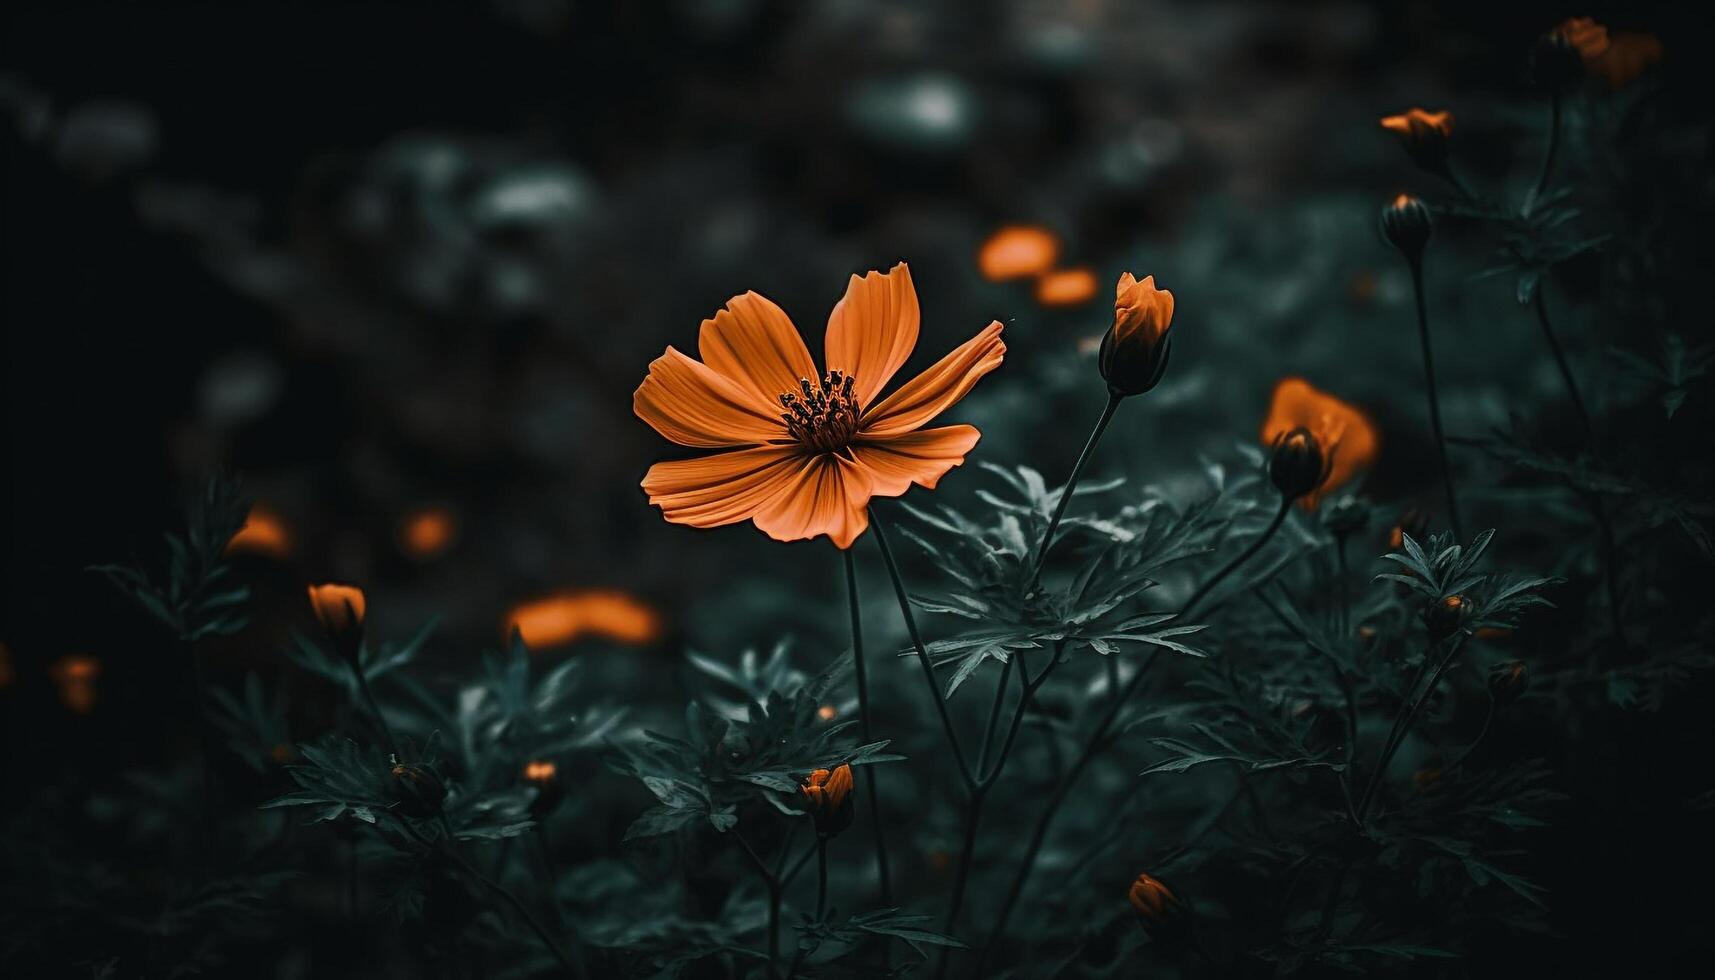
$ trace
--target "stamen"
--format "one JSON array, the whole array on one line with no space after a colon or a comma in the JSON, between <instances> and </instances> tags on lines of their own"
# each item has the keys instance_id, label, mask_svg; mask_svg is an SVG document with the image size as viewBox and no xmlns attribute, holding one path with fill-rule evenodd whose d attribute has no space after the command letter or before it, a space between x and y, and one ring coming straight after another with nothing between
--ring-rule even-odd
<instances>
[{"instance_id":1,"label":"stamen","mask_svg":"<svg viewBox=\"0 0 1715 980\"><path fill-rule=\"evenodd\" d=\"M786 392L778 396L784 411L781 418L791 436L810 448L824 452L835 451L847 446L857 430L860 411L855 394L855 378L841 371L829 371L818 386L805 378L801 378L799 384L800 393Z\"/></svg>"}]
</instances>

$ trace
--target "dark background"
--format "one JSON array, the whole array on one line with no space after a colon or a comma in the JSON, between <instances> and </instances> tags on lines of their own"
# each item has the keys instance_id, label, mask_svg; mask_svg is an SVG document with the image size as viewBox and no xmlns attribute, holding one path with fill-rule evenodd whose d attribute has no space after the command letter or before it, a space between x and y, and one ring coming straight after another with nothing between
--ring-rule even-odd
<instances>
[{"instance_id":1,"label":"dark background","mask_svg":"<svg viewBox=\"0 0 1715 980\"><path fill-rule=\"evenodd\" d=\"M1008 321L1009 363L960 413L984 425L986 457L1064 473L1100 401L1075 341L1101 333L1105 304L1041 309L1026 285L983 282L973 259L981 238L1008 221L1044 222L1062 235L1068 263L1155 275L1178 296L1174 379L1157 412L1124 423L1107 470L1166 479L1207 451L1252 438L1274 377L1302 371L1366 405L1383 424L1387 448L1367 488L1401 506L1432 472L1417 426L1415 363L1397 261L1371 232L1374 209L1400 188L1427 190L1374 119L1414 104L1455 109L1472 179L1516 187L1534 165L1536 104L1524 87L1520 55L1531 37L1572 13L1658 34L1669 46L1655 112L1708 138L1706 33L1692 4L1028 3L583 3L513 0L488 4L7 3L0 38L6 421L4 641L16 672L4 697L9 792L90 783L174 749L155 729L188 739L170 647L85 566L151 552L202 472L228 466L293 530L290 561L243 560L272 615L230 648L214 679L237 677L306 616L300 583L336 577L365 583L384 631L444 615L431 653L445 663L496 643L508 605L558 587L622 587L664 610L671 636L638 658L769 643L780 630L815 636L837 596L837 565L824 547L781 547L744 526L702 533L663 524L635 486L648 464L675 451L630 414L629 394L665 344L690 345L699 320L751 287L779 301L812 339L850 272L911 260L925 310L920 367L995 317ZM1653 796L1659 774L1707 764L1706 690L1689 690L1669 709L1606 731L1567 732L1580 753L1556 759L1579 798L1531 866L1553 893L1559 937L1529 950L1543 969L1683 956L1698 948L1706 821ZM1551 373L1519 368L1496 324L1532 341L1502 282L1473 279L1485 256L1455 231L1435 301L1445 310L1449 428L1476 433L1512 398L1564 428ZM451 507L461 530L453 549L429 563L399 553L399 519L424 503ZM46 665L72 651L102 658L99 710L79 718L56 701ZM1663 220L1686 225L1677 270L1707 270L1708 236L1696 207ZM1663 292L1680 316L1707 330L1707 291ZM946 485L966 493L978 477L960 471Z\"/></svg>"}]
</instances>

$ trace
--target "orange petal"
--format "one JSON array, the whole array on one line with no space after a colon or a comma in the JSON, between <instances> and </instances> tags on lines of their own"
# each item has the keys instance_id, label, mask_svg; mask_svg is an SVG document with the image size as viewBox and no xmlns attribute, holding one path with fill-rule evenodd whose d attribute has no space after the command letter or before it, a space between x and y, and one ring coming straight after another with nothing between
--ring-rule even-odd
<instances>
[{"instance_id":1,"label":"orange petal","mask_svg":"<svg viewBox=\"0 0 1715 980\"><path fill-rule=\"evenodd\" d=\"M957 425L939 428L919 430L871 442L856 443L851 448L854 458L868 470L873 482L873 495L891 497L902 495L913 482L927 489L933 489L941 476L953 467L961 464L980 438L979 430L969 425Z\"/></svg>"},{"instance_id":2,"label":"orange petal","mask_svg":"<svg viewBox=\"0 0 1715 980\"><path fill-rule=\"evenodd\" d=\"M875 440L916 430L964 397L982 376L1001 365L1006 348L1000 337L1002 324L995 320L976 336L907 383L864 415L859 438Z\"/></svg>"},{"instance_id":3,"label":"orange petal","mask_svg":"<svg viewBox=\"0 0 1715 980\"><path fill-rule=\"evenodd\" d=\"M1373 463L1379 450L1379 436L1369 417L1360 408L1319 390L1300 377L1287 377L1277 384L1261 433L1262 444L1270 447L1276 438L1302 426L1315 434L1325 453L1333 453L1329 476L1316 491L1300 499L1301 506L1314 511L1322 498L1348 482Z\"/></svg>"},{"instance_id":4,"label":"orange petal","mask_svg":"<svg viewBox=\"0 0 1715 980\"><path fill-rule=\"evenodd\" d=\"M864 467L834 454L822 454L808 458L810 464L799 471L790 486L781 492L754 517L757 527L778 541L791 541L812 538L825 534L840 548L847 549L868 526L867 503L871 493L871 479Z\"/></svg>"},{"instance_id":5,"label":"orange petal","mask_svg":"<svg viewBox=\"0 0 1715 980\"><path fill-rule=\"evenodd\" d=\"M776 409L714 370L671 347L650 365L648 375L634 394L634 412L664 437L681 445L709 448L756 444L786 437Z\"/></svg>"},{"instance_id":6,"label":"orange petal","mask_svg":"<svg viewBox=\"0 0 1715 980\"><path fill-rule=\"evenodd\" d=\"M641 484L653 505L659 506L668 522L708 528L739 522L754 516L768 502L797 479L810 460L798 446L762 446L687 460L660 462L651 467Z\"/></svg>"},{"instance_id":7,"label":"orange petal","mask_svg":"<svg viewBox=\"0 0 1715 980\"><path fill-rule=\"evenodd\" d=\"M863 277L851 276L847 291L830 316L824 342L828 370L839 370L855 377L855 392L860 406L871 402L909 357L919 336L920 308L908 266L902 261L885 275L872 270Z\"/></svg>"},{"instance_id":8,"label":"orange petal","mask_svg":"<svg viewBox=\"0 0 1715 980\"><path fill-rule=\"evenodd\" d=\"M711 319L703 321L699 336L699 350L703 362L752 394L773 412L778 412L778 395L798 391L800 379L818 380L820 376L800 335L786 313L770 300L753 291L734 298Z\"/></svg>"}]
</instances>

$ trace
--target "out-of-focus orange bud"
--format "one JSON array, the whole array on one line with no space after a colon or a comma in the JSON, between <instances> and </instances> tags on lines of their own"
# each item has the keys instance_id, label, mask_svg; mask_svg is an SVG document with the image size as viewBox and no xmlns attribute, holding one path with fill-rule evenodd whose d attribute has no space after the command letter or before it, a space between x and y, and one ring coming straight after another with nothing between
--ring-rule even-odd
<instances>
[{"instance_id":1,"label":"out-of-focus orange bud","mask_svg":"<svg viewBox=\"0 0 1715 980\"><path fill-rule=\"evenodd\" d=\"M1436 767L1428 767L1414 772L1413 781L1420 790L1427 790L1440 782L1444 774L1443 769Z\"/></svg>"},{"instance_id":2,"label":"out-of-focus orange bud","mask_svg":"<svg viewBox=\"0 0 1715 980\"><path fill-rule=\"evenodd\" d=\"M412 557L420 559L432 558L444 552L453 542L457 535L457 520L448 508L436 506L423 508L410 513L401 524L400 541L405 552Z\"/></svg>"},{"instance_id":3,"label":"out-of-focus orange bud","mask_svg":"<svg viewBox=\"0 0 1715 980\"><path fill-rule=\"evenodd\" d=\"M661 617L653 608L639 599L619 590L585 590L562 592L519 604L508 614L505 632L519 631L528 647L535 650L568 644L586 636L600 637L627 644L640 645L656 641L662 633Z\"/></svg>"},{"instance_id":4,"label":"out-of-focus orange bud","mask_svg":"<svg viewBox=\"0 0 1715 980\"><path fill-rule=\"evenodd\" d=\"M1094 271L1087 266L1053 271L1045 274L1037 281L1036 297L1041 306L1058 307L1081 305L1094 298L1099 290L1099 282Z\"/></svg>"},{"instance_id":5,"label":"out-of-focus orange bud","mask_svg":"<svg viewBox=\"0 0 1715 980\"><path fill-rule=\"evenodd\" d=\"M254 554L276 559L284 559L291 555L293 548L291 536L279 514L264 506L259 504L252 507L243 526L227 545L226 552Z\"/></svg>"},{"instance_id":6,"label":"out-of-focus orange bud","mask_svg":"<svg viewBox=\"0 0 1715 980\"><path fill-rule=\"evenodd\" d=\"M294 747L285 743L280 743L271 747L269 754L271 759L278 764L285 765L295 760L297 753Z\"/></svg>"},{"instance_id":7,"label":"out-of-focus orange bud","mask_svg":"<svg viewBox=\"0 0 1715 980\"><path fill-rule=\"evenodd\" d=\"M1450 595L1429 606L1424 617L1426 625L1432 639L1437 641L1447 638L1460 630L1472 612L1472 603L1463 595Z\"/></svg>"},{"instance_id":8,"label":"out-of-focus orange bud","mask_svg":"<svg viewBox=\"0 0 1715 980\"><path fill-rule=\"evenodd\" d=\"M1189 921L1188 909L1171 888L1148 873L1138 874L1128 891L1128 900L1135 910L1139 924L1155 941L1172 942L1182 938L1187 934Z\"/></svg>"},{"instance_id":9,"label":"out-of-focus orange bud","mask_svg":"<svg viewBox=\"0 0 1715 980\"><path fill-rule=\"evenodd\" d=\"M1447 143L1453 130L1454 120L1450 111L1433 112L1419 108L1412 108L1404 113L1382 117L1380 123L1382 127L1396 134L1408 155L1424 171L1441 176L1450 175Z\"/></svg>"},{"instance_id":10,"label":"out-of-focus orange bud","mask_svg":"<svg viewBox=\"0 0 1715 980\"><path fill-rule=\"evenodd\" d=\"M1052 231L1040 226L1028 225L1013 225L1001 228L984 242L978 253L978 265L982 275L992 281L1002 281L1040 276L1050 271L1058 259L1060 248L1059 240Z\"/></svg>"},{"instance_id":11,"label":"out-of-focus orange bud","mask_svg":"<svg viewBox=\"0 0 1715 980\"><path fill-rule=\"evenodd\" d=\"M824 721L828 721L833 719L837 716L838 712L835 706L831 704L824 704L819 707L817 713L819 718Z\"/></svg>"},{"instance_id":12,"label":"out-of-focus orange bud","mask_svg":"<svg viewBox=\"0 0 1715 980\"><path fill-rule=\"evenodd\" d=\"M308 587L309 598L316 617L328 634L339 654L354 663L358 660L362 646L366 608L365 596L360 588L344 584L328 583Z\"/></svg>"},{"instance_id":13,"label":"out-of-focus orange bud","mask_svg":"<svg viewBox=\"0 0 1715 980\"><path fill-rule=\"evenodd\" d=\"M557 764L550 760L531 760L525 766L523 772L523 778L528 782L539 784L553 783L557 776Z\"/></svg>"},{"instance_id":14,"label":"out-of-focus orange bud","mask_svg":"<svg viewBox=\"0 0 1715 980\"><path fill-rule=\"evenodd\" d=\"M1610 48L1610 39L1606 27L1588 17L1574 17L1562 22L1553 33L1570 45L1586 63L1601 57Z\"/></svg>"},{"instance_id":15,"label":"out-of-focus orange bud","mask_svg":"<svg viewBox=\"0 0 1715 980\"><path fill-rule=\"evenodd\" d=\"M1314 436L1327 470L1325 477L1298 500L1307 510L1314 510L1324 496L1349 482L1373 463L1379 450L1379 436L1368 416L1358 408L1315 388L1302 378L1289 376L1279 382L1274 390L1270 409L1261 430L1261 442L1273 448L1295 430L1304 429Z\"/></svg>"},{"instance_id":16,"label":"out-of-focus orange bud","mask_svg":"<svg viewBox=\"0 0 1715 980\"><path fill-rule=\"evenodd\" d=\"M83 654L72 654L60 658L50 665L48 673L57 686L61 702L75 714L86 715L92 711L97 699L95 684L101 673L101 664L97 658Z\"/></svg>"},{"instance_id":17,"label":"out-of-focus orange bud","mask_svg":"<svg viewBox=\"0 0 1715 980\"><path fill-rule=\"evenodd\" d=\"M1378 634L1375 627L1368 625L1360 625L1356 631L1358 638L1365 640L1370 640L1375 638Z\"/></svg>"}]
</instances>

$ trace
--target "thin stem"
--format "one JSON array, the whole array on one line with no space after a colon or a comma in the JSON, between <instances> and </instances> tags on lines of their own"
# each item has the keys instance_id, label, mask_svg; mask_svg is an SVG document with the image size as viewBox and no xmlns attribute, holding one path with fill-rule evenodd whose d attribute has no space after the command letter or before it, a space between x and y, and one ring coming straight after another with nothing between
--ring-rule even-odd
<instances>
[{"instance_id":1,"label":"thin stem","mask_svg":"<svg viewBox=\"0 0 1715 980\"><path fill-rule=\"evenodd\" d=\"M1412 725L1437 688L1442 677L1461 651L1464 637L1462 635L1450 643L1448 651L1440 661L1417 697L1396 721L1396 731L1386 745L1358 806L1357 816L1360 824L1366 816L1386 769L1399 748L1409 736Z\"/></svg>"},{"instance_id":2,"label":"thin stem","mask_svg":"<svg viewBox=\"0 0 1715 980\"><path fill-rule=\"evenodd\" d=\"M1496 704L1492 696L1488 704L1483 723L1474 739L1451 764L1447 765L1444 770L1450 772L1459 768L1473 753L1480 745L1490 730L1496 714Z\"/></svg>"},{"instance_id":3,"label":"thin stem","mask_svg":"<svg viewBox=\"0 0 1715 980\"><path fill-rule=\"evenodd\" d=\"M1152 654L1123 689L1119 698L1113 700L1077 758L1056 786L1034 828L1021 865L1012 882L987 939L982 946L972 978L983 978L988 960L1018 903L1053 820L1078 779L1093 760L1107 745L1109 730L1125 705L1143 685L1160 654ZM1283 497L1279 510L1264 531L1236 558L1223 567L1200 587L1170 623L1183 619L1214 586L1231 574L1266 544L1284 522L1292 502Z\"/></svg>"},{"instance_id":4,"label":"thin stem","mask_svg":"<svg viewBox=\"0 0 1715 980\"><path fill-rule=\"evenodd\" d=\"M356 678L361 697L374 717L384 738L386 747L395 762L405 762L399 750L399 746L373 694L364 671L359 663L353 662L350 667Z\"/></svg>"},{"instance_id":5,"label":"thin stem","mask_svg":"<svg viewBox=\"0 0 1715 980\"><path fill-rule=\"evenodd\" d=\"M1544 298L1544 284L1538 281L1533 293L1533 305L1545 339L1554 357L1565 387L1589 443L1593 450L1596 444L1595 429L1566 356L1549 319Z\"/></svg>"},{"instance_id":6,"label":"thin stem","mask_svg":"<svg viewBox=\"0 0 1715 980\"><path fill-rule=\"evenodd\" d=\"M1213 588L1257 553L1273 536L1287 517L1293 500L1283 497L1277 512L1265 529L1246 549L1224 566L1193 593L1175 619L1183 618L1195 609L1199 601L1206 597Z\"/></svg>"},{"instance_id":7,"label":"thin stem","mask_svg":"<svg viewBox=\"0 0 1715 980\"><path fill-rule=\"evenodd\" d=\"M816 849L818 866L818 885L816 911L816 921L821 922L826 914L826 904L828 879L827 858L827 838L819 836Z\"/></svg>"},{"instance_id":8,"label":"thin stem","mask_svg":"<svg viewBox=\"0 0 1715 980\"><path fill-rule=\"evenodd\" d=\"M1336 534L1336 555L1340 609L1338 622L1340 639L1344 641L1350 635L1351 623L1351 604L1349 584L1349 572L1346 547L1347 543L1347 534Z\"/></svg>"},{"instance_id":9,"label":"thin stem","mask_svg":"<svg viewBox=\"0 0 1715 980\"><path fill-rule=\"evenodd\" d=\"M931 699L935 706L962 778L967 788L974 787L976 780L966 759L951 718L935 677L933 664L926 650L910 607L910 600L877 510L873 506L870 510L870 523L891 578L903 618L915 649Z\"/></svg>"},{"instance_id":10,"label":"thin stem","mask_svg":"<svg viewBox=\"0 0 1715 980\"><path fill-rule=\"evenodd\" d=\"M778 977L779 939L779 927L782 888L780 880L739 832L734 828L732 835L763 881L769 894L768 949L768 973L770 977Z\"/></svg>"},{"instance_id":11,"label":"thin stem","mask_svg":"<svg viewBox=\"0 0 1715 980\"><path fill-rule=\"evenodd\" d=\"M1037 552L1037 556L1032 569L1031 579L1032 585L1039 576L1048 551L1053 542L1054 535L1071 500L1083 469L1091 456L1096 445L1118 408L1123 396L1111 393L1108 400L1073 468Z\"/></svg>"},{"instance_id":12,"label":"thin stem","mask_svg":"<svg viewBox=\"0 0 1715 980\"><path fill-rule=\"evenodd\" d=\"M201 816L205 850L204 861L212 867L218 851L218 823L215 813L215 791L212 725L208 714L206 684L195 644L187 638L183 643L190 664L199 729L201 773L202 777Z\"/></svg>"},{"instance_id":13,"label":"thin stem","mask_svg":"<svg viewBox=\"0 0 1715 980\"><path fill-rule=\"evenodd\" d=\"M1427 387L1430 421L1436 443L1448 509L1449 522L1457 540L1464 541L1441 417L1426 305L1423 271L1421 255L1410 259L1419 334Z\"/></svg>"},{"instance_id":14,"label":"thin stem","mask_svg":"<svg viewBox=\"0 0 1715 980\"><path fill-rule=\"evenodd\" d=\"M1004 704L1011 673L1018 658L1010 655L1004 663L1001 675L997 683L978 758L977 769L979 775L988 771L993 739Z\"/></svg>"},{"instance_id":15,"label":"thin stem","mask_svg":"<svg viewBox=\"0 0 1715 980\"><path fill-rule=\"evenodd\" d=\"M850 549L843 549L843 556L846 575L851 624L853 665L859 704L859 729L863 745L871 743L870 711L858 585L854 558ZM877 775L873 766L863 766L868 793L867 794L883 905L890 908L893 904L888 855L881 813L881 806Z\"/></svg>"},{"instance_id":16,"label":"thin stem","mask_svg":"<svg viewBox=\"0 0 1715 980\"><path fill-rule=\"evenodd\" d=\"M1522 213L1528 215L1545 190L1556 158L1556 153L1560 139L1561 123L1561 96L1557 89L1551 94L1549 131L1544 153L1537 177L1523 204Z\"/></svg>"}]
</instances>

